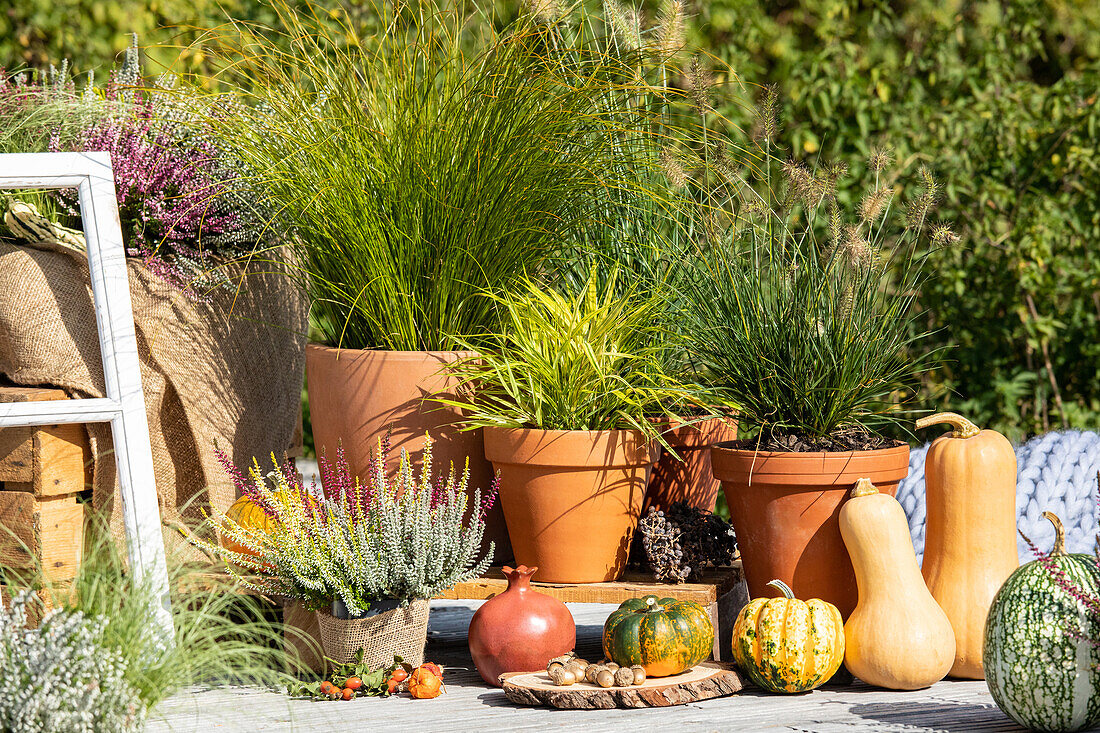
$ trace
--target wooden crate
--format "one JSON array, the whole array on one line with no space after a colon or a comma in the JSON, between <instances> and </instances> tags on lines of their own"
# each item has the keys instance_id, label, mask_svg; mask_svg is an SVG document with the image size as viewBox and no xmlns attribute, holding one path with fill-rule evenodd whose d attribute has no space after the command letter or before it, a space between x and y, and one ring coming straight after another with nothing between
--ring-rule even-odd
<instances>
[{"instance_id":1,"label":"wooden crate","mask_svg":"<svg viewBox=\"0 0 1100 733\"><path fill-rule=\"evenodd\" d=\"M91 454L86 434L82 425L52 425L0 429L0 565L9 570L31 571L40 565L46 582L70 581L77 573L84 549L85 496L91 480ZM63 391L55 389L0 386L0 402L42 401L68 398Z\"/></svg>"}]
</instances>

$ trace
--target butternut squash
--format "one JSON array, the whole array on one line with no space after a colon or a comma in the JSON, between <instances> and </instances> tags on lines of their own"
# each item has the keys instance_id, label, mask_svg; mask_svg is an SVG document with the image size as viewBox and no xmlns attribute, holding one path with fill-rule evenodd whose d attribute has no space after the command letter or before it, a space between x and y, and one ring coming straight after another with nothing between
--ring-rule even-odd
<instances>
[{"instance_id":1,"label":"butternut squash","mask_svg":"<svg viewBox=\"0 0 1100 733\"><path fill-rule=\"evenodd\" d=\"M950 622L926 588L918 566L903 509L893 497L879 493L869 479L861 478L840 510L839 521L841 533L854 567L858 593L857 605L843 627L846 643L845 664L851 673L869 684L890 689L909 690L925 687L943 678L952 666L955 650L954 636Z\"/></svg>"},{"instance_id":2,"label":"butternut squash","mask_svg":"<svg viewBox=\"0 0 1100 733\"><path fill-rule=\"evenodd\" d=\"M945 422L953 427L953 432L937 438L928 449L925 465L927 518L922 574L932 595L948 617L954 631L956 646L955 658L949 676L983 680L983 642L986 619L994 596L1019 565L1016 538L1016 495L1017 461L1012 445L1003 435L991 430L983 430L956 413L941 413L917 420L917 429Z\"/></svg>"}]
</instances>

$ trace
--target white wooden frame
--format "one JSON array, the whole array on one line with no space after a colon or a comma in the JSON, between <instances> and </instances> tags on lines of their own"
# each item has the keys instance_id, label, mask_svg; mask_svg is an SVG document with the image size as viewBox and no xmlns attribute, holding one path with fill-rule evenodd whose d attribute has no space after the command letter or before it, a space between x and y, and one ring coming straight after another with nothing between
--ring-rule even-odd
<instances>
[{"instance_id":1,"label":"white wooden frame","mask_svg":"<svg viewBox=\"0 0 1100 733\"><path fill-rule=\"evenodd\" d=\"M28 426L50 424L107 422L111 425L131 571L136 579L148 578L161 602L158 610L162 621L171 632L167 572L145 403L142 387L127 269L110 156L106 153L54 153L0 154L0 189L39 188L77 188L87 248L87 257L105 381L105 397L70 400L0 403L0 427Z\"/></svg>"}]
</instances>

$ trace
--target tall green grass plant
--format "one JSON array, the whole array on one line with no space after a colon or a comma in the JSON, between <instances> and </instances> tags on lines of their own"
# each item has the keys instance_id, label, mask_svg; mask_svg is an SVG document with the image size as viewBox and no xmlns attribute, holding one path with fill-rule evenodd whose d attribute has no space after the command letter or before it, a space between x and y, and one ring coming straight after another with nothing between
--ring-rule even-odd
<instances>
[{"instance_id":1,"label":"tall green grass plant","mask_svg":"<svg viewBox=\"0 0 1100 733\"><path fill-rule=\"evenodd\" d=\"M231 27L215 37L227 63L226 78L237 79L231 112L213 121L220 136L237 149L271 208L281 214L275 223L295 248L302 282L314 299L313 314L321 339L334 346L403 350L453 349L449 334L478 334L493 330L498 324L497 302L480 296L483 291L507 289L527 272L537 270L577 225L591 217L593 193L612 183L602 130L613 124L596 103L606 87L594 76L564 75L546 58L540 35L523 21L497 33L488 23L429 3L380 7L384 30L368 37L332 30L331 18L320 21L274 0L281 21L274 28Z\"/></svg>"}]
</instances>

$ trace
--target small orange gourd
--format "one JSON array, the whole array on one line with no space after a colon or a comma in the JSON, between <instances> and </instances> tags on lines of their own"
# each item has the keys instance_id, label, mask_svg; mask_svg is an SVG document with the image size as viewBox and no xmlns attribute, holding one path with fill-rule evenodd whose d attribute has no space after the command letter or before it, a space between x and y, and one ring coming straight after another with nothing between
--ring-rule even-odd
<instances>
[{"instance_id":1,"label":"small orange gourd","mask_svg":"<svg viewBox=\"0 0 1100 733\"><path fill-rule=\"evenodd\" d=\"M839 521L841 534L852 561L858 590L858 603L844 626L845 665L852 674L869 684L891 689L908 690L925 687L943 678L952 666L955 652L954 633L947 617L930 594L920 573L903 509L893 497L878 492L870 480L863 478L858 481L840 510Z\"/></svg>"},{"instance_id":2,"label":"small orange gourd","mask_svg":"<svg viewBox=\"0 0 1100 733\"><path fill-rule=\"evenodd\" d=\"M991 430L983 430L956 413L941 413L917 420L917 429L947 422L954 430L934 440L928 450L925 463L927 519L922 574L931 593L948 617L954 630L956 645L955 659L949 674L955 677L983 679L983 644L985 623L992 600L1005 581L1019 565L1016 538L1016 499L1017 459L1011 444L1003 435Z\"/></svg>"},{"instance_id":3,"label":"small orange gourd","mask_svg":"<svg viewBox=\"0 0 1100 733\"><path fill-rule=\"evenodd\" d=\"M262 508L246 496L241 496L230 506L225 515L226 521L232 521L244 528L263 533L270 531L273 521ZM253 557L257 555L254 551L238 542L226 533L222 533L221 543L224 548L229 551Z\"/></svg>"},{"instance_id":4,"label":"small orange gourd","mask_svg":"<svg viewBox=\"0 0 1100 733\"><path fill-rule=\"evenodd\" d=\"M408 685L409 691L412 697L420 699L431 699L439 696L442 691L442 682L440 678L430 670L420 667L414 671L408 679Z\"/></svg>"}]
</instances>

